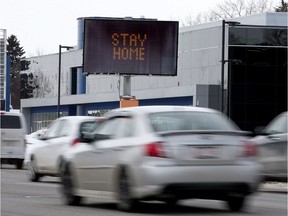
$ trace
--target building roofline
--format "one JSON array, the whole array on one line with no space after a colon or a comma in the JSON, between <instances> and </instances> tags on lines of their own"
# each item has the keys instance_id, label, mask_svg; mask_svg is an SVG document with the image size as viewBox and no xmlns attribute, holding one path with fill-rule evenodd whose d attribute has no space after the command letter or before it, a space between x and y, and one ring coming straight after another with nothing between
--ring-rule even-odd
<instances>
[{"instance_id":1,"label":"building roofline","mask_svg":"<svg viewBox=\"0 0 288 216\"><path fill-rule=\"evenodd\" d=\"M268 27L286 27L288 26L283 23L287 23L288 17L288 13L286 12L265 12L265 13L243 16L225 20L228 21L236 21L242 23L238 26L255 26L259 27L263 26ZM185 26L180 28L179 33L182 33L191 31L204 29L221 27L222 25L222 20L218 20L213 22L198 24L190 26ZM266 20L269 16L273 16L279 17L279 20L281 20L282 24L278 25L272 25L268 24L270 20ZM263 19L261 20L267 24L260 24L253 20L254 18ZM286 15L286 19L280 17L285 17Z\"/></svg>"}]
</instances>

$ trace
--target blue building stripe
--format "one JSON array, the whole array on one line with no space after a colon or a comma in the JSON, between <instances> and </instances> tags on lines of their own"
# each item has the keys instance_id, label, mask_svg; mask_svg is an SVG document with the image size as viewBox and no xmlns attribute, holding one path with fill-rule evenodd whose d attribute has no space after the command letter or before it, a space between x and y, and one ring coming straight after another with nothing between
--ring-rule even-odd
<instances>
[{"instance_id":1,"label":"blue building stripe","mask_svg":"<svg viewBox=\"0 0 288 216\"><path fill-rule=\"evenodd\" d=\"M183 97L160 98L152 99L139 100L139 106L158 105L173 105L188 106L192 106L193 104L193 96L185 96ZM114 102L104 102L94 103L84 104L85 108L85 115L88 115L88 111L99 110L109 110L117 108L119 108L121 102L117 101L112 101ZM49 106L45 107L35 107L31 108L31 112L34 113L44 113L57 112L57 106ZM76 105L72 104L74 105L64 105L60 107L60 111L62 112L66 112L70 115L75 115L75 109Z\"/></svg>"},{"instance_id":2,"label":"blue building stripe","mask_svg":"<svg viewBox=\"0 0 288 216\"><path fill-rule=\"evenodd\" d=\"M188 106L188 105L192 106L193 104L193 96L183 96L185 97L180 97L164 98L150 99L140 100L139 102L139 106L156 105L175 105Z\"/></svg>"},{"instance_id":3,"label":"blue building stripe","mask_svg":"<svg viewBox=\"0 0 288 216\"><path fill-rule=\"evenodd\" d=\"M10 111L10 91L11 93L10 86L10 78L11 66L10 62L11 60L9 55L7 55L6 62L6 87L5 104L5 111Z\"/></svg>"}]
</instances>

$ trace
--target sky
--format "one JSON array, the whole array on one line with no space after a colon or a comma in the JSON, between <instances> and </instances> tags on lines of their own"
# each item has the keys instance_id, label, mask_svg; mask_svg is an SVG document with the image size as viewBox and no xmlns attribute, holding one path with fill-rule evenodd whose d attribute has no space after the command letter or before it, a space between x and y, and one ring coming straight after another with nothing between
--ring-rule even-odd
<instances>
[{"instance_id":1,"label":"sky","mask_svg":"<svg viewBox=\"0 0 288 216\"><path fill-rule=\"evenodd\" d=\"M216 7L220 3L224 0L145 0L141 1L133 0L46 0L0 0L0 29L7 29L7 38L13 33L20 42L20 46L24 48L26 57L49 54L58 52L59 45L73 46L77 45L77 18L82 17L127 17L139 18L143 16L146 18L154 18L160 20L184 20L190 16L194 17L199 13L206 12Z\"/></svg>"}]
</instances>

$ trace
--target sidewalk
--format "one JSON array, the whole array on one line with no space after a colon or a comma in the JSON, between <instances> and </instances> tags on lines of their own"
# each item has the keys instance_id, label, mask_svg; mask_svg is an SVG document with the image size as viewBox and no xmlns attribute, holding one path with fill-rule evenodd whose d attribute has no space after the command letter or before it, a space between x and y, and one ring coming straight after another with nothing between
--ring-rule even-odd
<instances>
[{"instance_id":1,"label":"sidewalk","mask_svg":"<svg viewBox=\"0 0 288 216\"><path fill-rule=\"evenodd\" d=\"M259 191L264 192L268 192L283 193L287 193L287 190L288 186L287 182L278 182L270 181L268 182L264 182L260 185L259 190Z\"/></svg>"}]
</instances>

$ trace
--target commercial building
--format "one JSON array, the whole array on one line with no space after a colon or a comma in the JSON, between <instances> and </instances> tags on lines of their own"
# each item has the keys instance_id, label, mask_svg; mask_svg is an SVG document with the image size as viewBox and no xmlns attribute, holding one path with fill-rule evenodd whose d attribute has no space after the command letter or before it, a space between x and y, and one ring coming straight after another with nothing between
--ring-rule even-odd
<instances>
[{"instance_id":1,"label":"commercial building","mask_svg":"<svg viewBox=\"0 0 288 216\"><path fill-rule=\"evenodd\" d=\"M177 76L131 76L131 95L136 97L140 106L147 105L177 105L209 107L222 111L228 115L244 130L253 130L254 126L265 125L280 112L287 110L287 13L264 13L235 19L179 28L179 35ZM83 18L78 18L78 45L67 51L61 50L69 47L59 46L59 53L28 58L30 62L28 70L22 71L21 86L21 108L31 132L46 126L58 116L57 110L59 103L61 115L87 115L102 110L118 108L120 99L124 94L123 83L126 76L114 75L88 75L82 74L82 68L83 42L82 38L83 30ZM59 92L58 77L59 72L61 75L60 90ZM62 62L59 68L59 58Z\"/></svg>"}]
</instances>

